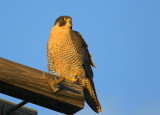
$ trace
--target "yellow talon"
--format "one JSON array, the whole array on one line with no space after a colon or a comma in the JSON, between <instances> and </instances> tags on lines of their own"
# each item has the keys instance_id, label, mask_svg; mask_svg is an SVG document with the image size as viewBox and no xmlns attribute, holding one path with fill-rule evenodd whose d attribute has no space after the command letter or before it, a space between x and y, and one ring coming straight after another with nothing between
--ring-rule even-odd
<instances>
[{"instance_id":1,"label":"yellow talon","mask_svg":"<svg viewBox=\"0 0 160 115\"><path fill-rule=\"evenodd\" d=\"M73 82L77 82L78 80L77 74L73 74L72 80Z\"/></svg>"},{"instance_id":2,"label":"yellow talon","mask_svg":"<svg viewBox=\"0 0 160 115\"><path fill-rule=\"evenodd\" d=\"M78 79L72 78L71 81L76 82L77 82Z\"/></svg>"},{"instance_id":3,"label":"yellow talon","mask_svg":"<svg viewBox=\"0 0 160 115\"><path fill-rule=\"evenodd\" d=\"M78 79L77 74L72 74L74 75L70 78L65 78L72 81L73 82L77 82L79 78Z\"/></svg>"}]
</instances>

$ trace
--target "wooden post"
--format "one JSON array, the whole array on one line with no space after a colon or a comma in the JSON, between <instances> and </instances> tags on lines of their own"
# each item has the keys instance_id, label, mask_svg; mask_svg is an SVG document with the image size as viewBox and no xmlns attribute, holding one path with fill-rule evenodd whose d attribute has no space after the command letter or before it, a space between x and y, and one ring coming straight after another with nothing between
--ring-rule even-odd
<instances>
[{"instance_id":1,"label":"wooden post","mask_svg":"<svg viewBox=\"0 0 160 115\"><path fill-rule=\"evenodd\" d=\"M62 82L62 89L55 93L53 92L47 83L48 79L52 76L53 77L58 77L51 74L35 69L7 60L0 57L0 93L3 93L20 99L25 100L38 105L66 114L73 114L80 110L84 107L84 99L82 86L80 84L76 84L66 80Z\"/></svg>"},{"instance_id":2,"label":"wooden post","mask_svg":"<svg viewBox=\"0 0 160 115\"><path fill-rule=\"evenodd\" d=\"M9 110L17 105L17 104L7 101L6 100L0 99L0 115L6 115L8 110ZM23 107L20 108L14 111L11 115L37 115L37 111L33 109L29 108L23 106Z\"/></svg>"}]
</instances>

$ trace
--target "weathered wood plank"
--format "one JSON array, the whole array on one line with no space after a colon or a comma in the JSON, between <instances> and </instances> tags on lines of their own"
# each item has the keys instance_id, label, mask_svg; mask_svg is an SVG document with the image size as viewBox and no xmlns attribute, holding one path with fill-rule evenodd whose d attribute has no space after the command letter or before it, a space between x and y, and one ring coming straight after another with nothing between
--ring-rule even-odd
<instances>
[{"instance_id":1,"label":"weathered wood plank","mask_svg":"<svg viewBox=\"0 0 160 115\"><path fill-rule=\"evenodd\" d=\"M72 114L78 111L84 107L84 103L83 92L82 86L79 84L75 84L69 81L65 81L61 84L63 84L63 88L59 91L55 93L54 94L47 83L47 81L52 75L48 73L35 69L7 60L0 57L0 92L9 95L23 100L27 100L32 103L51 109L60 112L67 114ZM68 87L67 83L68 84L70 85ZM58 76L53 76L56 77Z\"/></svg>"},{"instance_id":2,"label":"weathered wood plank","mask_svg":"<svg viewBox=\"0 0 160 115\"><path fill-rule=\"evenodd\" d=\"M37 111L33 109L26 107L22 106L22 107L14 111L11 115L37 115ZM0 115L3 115L5 112L6 111L17 105L17 104L7 101L6 100L0 99Z\"/></svg>"}]
</instances>

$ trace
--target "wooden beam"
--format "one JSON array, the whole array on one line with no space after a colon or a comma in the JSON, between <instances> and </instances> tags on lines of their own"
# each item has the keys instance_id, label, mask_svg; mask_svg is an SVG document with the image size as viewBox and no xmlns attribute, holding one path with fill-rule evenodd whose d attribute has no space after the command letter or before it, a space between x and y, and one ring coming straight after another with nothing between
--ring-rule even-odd
<instances>
[{"instance_id":1,"label":"wooden beam","mask_svg":"<svg viewBox=\"0 0 160 115\"><path fill-rule=\"evenodd\" d=\"M52 76L53 77L58 77L51 74L35 69L10 61L0 57L0 92L9 95L20 99L29 101L29 102L48 108L62 113L69 114L73 114L80 110L84 107L84 99L82 86L80 84L76 84L66 80L62 83L63 86L61 90L55 93L54 94L47 83L48 79Z\"/></svg>"},{"instance_id":2,"label":"wooden beam","mask_svg":"<svg viewBox=\"0 0 160 115\"><path fill-rule=\"evenodd\" d=\"M16 106L17 104L11 102L1 99L0 100L0 115L4 115L8 112L5 112L12 108ZM13 115L37 115L37 111L33 109L26 107L22 106L22 107L16 110L11 114Z\"/></svg>"}]
</instances>

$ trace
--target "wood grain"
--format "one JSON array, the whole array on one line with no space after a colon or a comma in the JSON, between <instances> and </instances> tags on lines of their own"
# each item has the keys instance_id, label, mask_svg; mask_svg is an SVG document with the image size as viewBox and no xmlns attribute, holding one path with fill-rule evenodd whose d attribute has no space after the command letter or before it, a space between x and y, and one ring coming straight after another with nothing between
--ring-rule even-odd
<instances>
[{"instance_id":1,"label":"wood grain","mask_svg":"<svg viewBox=\"0 0 160 115\"><path fill-rule=\"evenodd\" d=\"M58 76L53 75L36 69L28 67L24 65L13 62L0 57L0 92L9 95L23 100L27 100L32 103L51 109L62 113L69 114L73 114L82 109L84 106L83 90L81 85L73 83L67 80L65 80L62 84L62 89L54 94L47 83L48 79L51 77L57 77L58 79Z\"/></svg>"}]
</instances>

